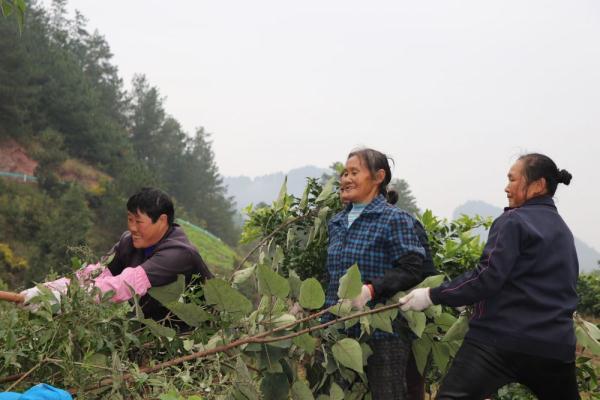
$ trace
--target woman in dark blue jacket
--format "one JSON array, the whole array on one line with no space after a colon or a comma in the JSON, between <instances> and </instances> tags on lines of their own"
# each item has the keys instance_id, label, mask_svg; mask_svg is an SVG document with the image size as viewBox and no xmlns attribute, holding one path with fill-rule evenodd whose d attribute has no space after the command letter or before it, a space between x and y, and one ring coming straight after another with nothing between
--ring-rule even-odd
<instances>
[{"instance_id":1,"label":"woman in dark blue jacket","mask_svg":"<svg viewBox=\"0 0 600 400\"><path fill-rule=\"evenodd\" d=\"M346 209L334 216L329 223L329 240L327 260L327 269L329 277L325 307L338 303L337 293L340 279L352 265L358 264L364 284L360 295L352 301L353 308L362 309L369 300L373 304L385 301L399 291L411 288L423 279L423 263L426 253L415 229L417 222L412 216L388 203L394 203L398 196L395 192L388 192L387 187L392 177L387 157L374 149L360 149L349 154L340 182L342 201L347 205ZM369 358L366 372L373 400L406 400L405 371L411 349L410 344L411 336L408 327L398 327L393 334L376 330L368 342L373 353ZM350 336L359 336L360 330L357 325L347 331Z\"/></svg>"},{"instance_id":2,"label":"woman in dark blue jacket","mask_svg":"<svg viewBox=\"0 0 600 400\"><path fill-rule=\"evenodd\" d=\"M507 383L518 382L527 386L541 399L579 400L575 371L575 338L572 318L577 302L576 286L578 275L578 262L572 233L558 213L552 198L559 183L568 185L572 176L565 170L559 170L551 159L544 155L534 153L521 156L509 170L506 190L509 206L502 215L495 220L478 266L474 269L434 289L416 289L400 300L403 310L422 310L433 304L442 304L451 306L474 305L474 310L466 337L438 393L437 399L482 399L492 394Z\"/></svg>"}]
</instances>

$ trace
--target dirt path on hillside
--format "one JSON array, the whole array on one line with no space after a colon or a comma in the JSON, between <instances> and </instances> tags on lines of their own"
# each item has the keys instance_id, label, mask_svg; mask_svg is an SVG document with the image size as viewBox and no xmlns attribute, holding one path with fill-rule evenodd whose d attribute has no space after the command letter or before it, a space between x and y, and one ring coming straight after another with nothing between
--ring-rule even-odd
<instances>
[{"instance_id":1,"label":"dirt path on hillside","mask_svg":"<svg viewBox=\"0 0 600 400\"><path fill-rule=\"evenodd\" d=\"M11 138L0 142L0 171L9 172L20 173L33 176L38 163L34 160L30 158L24 148Z\"/></svg>"}]
</instances>

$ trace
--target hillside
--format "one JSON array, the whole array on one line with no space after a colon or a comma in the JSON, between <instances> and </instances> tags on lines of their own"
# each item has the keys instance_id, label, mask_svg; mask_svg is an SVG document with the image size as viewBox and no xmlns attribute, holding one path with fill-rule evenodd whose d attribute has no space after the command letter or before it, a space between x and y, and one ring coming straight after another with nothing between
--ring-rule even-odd
<instances>
[{"instance_id":1,"label":"hillside","mask_svg":"<svg viewBox=\"0 0 600 400\"><path fill-rule=\"evenodd\" d=\"M223 275L234 268L236 261L236 253L226 244L220 239L204 229L181 219L176 219L176 221L182 228L190 240L198 249L203 259L213 273Z\"/></svg>"},{"instance_id":2,"label":"hillside","mask_svg":"<svg viewBox=\"0 0 600 400\"><path fill-rule=\"evenodd\" d=\"M592 247L576 237L575 238L575 245L579 260L580 273L586 273L599 270L598 262L600 259L600 253ZM453 218L456 218L462 214L465 214L471 216L475 215L488 216L495 218L500 215L503 211L502 209L481 201L469 201L464 204L456 208L453 214ZM487 239L487 231L482 230L478 232L483 241Z\"/></svg>"}]
</instances>

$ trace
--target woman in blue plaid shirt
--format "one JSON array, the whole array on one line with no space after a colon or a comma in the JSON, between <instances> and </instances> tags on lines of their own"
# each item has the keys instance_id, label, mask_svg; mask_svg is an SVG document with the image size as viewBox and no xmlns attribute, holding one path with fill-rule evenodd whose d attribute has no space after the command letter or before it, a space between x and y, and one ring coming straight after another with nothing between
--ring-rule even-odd
<instances>
[{"instance_id":1,"label":"woman in blue plaid shirt","mask_svg":"<svg viewBox=\"0 0 600 400\"><path fill-rule=\"evenodd\" d=\"M340 279L352 265L358 264L364 282L361 294L351 302L354 308L361 309L368 303L372 305L385 301L399 291L411 288L423 279L423 261L425 252L415 231L416 220L406 212L393 206L398 197L397 193L386 189L392 177L387 155L372 149L360 149L349 154L340 182L342 200L347 206L345 210L333 217L329 223L329 242L327 264L329 279L325 306L331 306L338 302L337 293ZM405 371L411 348L410 344L411 336L405 321L397 320L393 334L375 330L368 342L374 354L368 359L367 374L373 399L406 399ZM357 336L361 333L356 325L348 331L349 335Z\"/></svg>"}]
</instances>

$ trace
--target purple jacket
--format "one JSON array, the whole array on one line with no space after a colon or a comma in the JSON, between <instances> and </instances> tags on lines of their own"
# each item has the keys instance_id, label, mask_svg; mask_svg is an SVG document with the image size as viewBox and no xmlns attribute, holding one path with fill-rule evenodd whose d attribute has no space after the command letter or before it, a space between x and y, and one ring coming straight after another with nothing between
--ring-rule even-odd
<instances>
[{"instance_id":1,"label":"purple jacket","mask_svg":"<svg viewBox=\"0 0 600 400\"><path fill-rule=\"evenodd\" d=\"M453 306L474 305L474 314L470 320L467 338L506 350L569 361L574 361L576 341L572 319L577 303L576 285L578 277L578 261L572 233L558 213L551 197L544 196L531 199L519 208L508 209L494 221L479 264L476 268L430 291L432 303Z\"/></svg>"}]
</instances>

